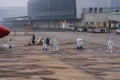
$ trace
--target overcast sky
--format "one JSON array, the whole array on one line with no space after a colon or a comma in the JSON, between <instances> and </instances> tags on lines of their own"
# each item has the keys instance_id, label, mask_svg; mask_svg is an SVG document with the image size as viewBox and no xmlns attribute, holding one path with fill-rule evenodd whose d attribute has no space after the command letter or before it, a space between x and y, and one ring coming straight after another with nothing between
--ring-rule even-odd
<instances>
[{"instance_id":1,"label":"overcast sky","mask_svg":"<svg viewBox=\"0 0 120 80\"><path fill-rule=\"evenodd\" d=\"M0 0L0 7L27 7L27 1L29 0Z\"/></svg>"}]
</instances>

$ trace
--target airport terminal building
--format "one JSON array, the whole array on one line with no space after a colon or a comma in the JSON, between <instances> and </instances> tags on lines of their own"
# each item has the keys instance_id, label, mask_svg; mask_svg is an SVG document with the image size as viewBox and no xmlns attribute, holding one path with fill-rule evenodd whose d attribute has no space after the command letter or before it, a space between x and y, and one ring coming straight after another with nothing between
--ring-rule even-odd
<instances>
[{"instance_id":1,"label":"airport terminal building","mask_svg":"<svg viewBox=\"0 0 120 80\"><path fill-rule=\"evenodd\" d=\"M74 24L75 25L79 24L81 22L88 22L101 21L105 21L108 17L108 13L120 12L120 0L29 0L28 3L28 15L31 21L32 26L35 28L62 28L62 23L68 23L72 25Z\"/></svg>"}]
</instances>

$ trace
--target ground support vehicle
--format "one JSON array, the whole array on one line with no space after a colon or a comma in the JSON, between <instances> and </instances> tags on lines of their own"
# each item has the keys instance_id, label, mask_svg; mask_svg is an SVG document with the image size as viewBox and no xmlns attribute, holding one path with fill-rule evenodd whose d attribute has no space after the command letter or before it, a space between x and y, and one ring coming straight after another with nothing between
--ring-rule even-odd
<instances>
[{"instance_id":1,"label":"ground support vehicle","mask_svg":"<svg viewBox=\"0 0 120 80\"><path fill-rule=\"evenodd\" d=\"M120 34L120 28L118 28L117 27L116 32L117 35Z\"/></svg>"},{"instance_id":2,"label":"ground support vehicle","mask_svg":"<svg viewBox=\"0 0 120 80\"><path fill-rule=\"evenodd\" d=\"M98 27L100 28L94 27L87 27L87 31L89 32L98 33L107 33L109 29L105 27Z\"/></svg>"}]
</instances>

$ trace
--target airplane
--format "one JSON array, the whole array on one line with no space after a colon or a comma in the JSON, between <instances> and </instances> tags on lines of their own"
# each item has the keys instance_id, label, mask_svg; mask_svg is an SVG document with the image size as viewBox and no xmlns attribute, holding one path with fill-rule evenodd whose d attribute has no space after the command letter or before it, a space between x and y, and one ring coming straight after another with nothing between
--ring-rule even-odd
<instances>
[{"instance_id":1,"label":"airplane","mask_svg":"<svg viewBox=\"0 0 120 80\"><path fill-rule=\"evenodd\" d=\"M0 25L0 38L2 38L6 36L10 33L10 30L4 26Z\"/></svg>"}]
</instances>

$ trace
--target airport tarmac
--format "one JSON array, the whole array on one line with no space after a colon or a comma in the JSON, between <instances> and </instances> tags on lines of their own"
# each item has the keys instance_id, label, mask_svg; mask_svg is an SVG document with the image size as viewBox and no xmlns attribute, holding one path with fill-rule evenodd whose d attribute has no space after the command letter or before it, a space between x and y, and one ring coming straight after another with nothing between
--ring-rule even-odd
<instances>
[{"instance_id":1,"label":"airport tarmac","mask_svg":"<svg viewBox=\"0 0 120 80\"><path fill-rule=\"evenodd\" d=\"M74 32L35 32L36 38L37 39L40 35L43 39L44 37L48 37L50 38L50 42L52 45L52 41L55 37L59 40L60 44L59 47L60 51L53 51L53 46L51 45L48 46L49 50L48 51L44 51L42 50L42 46L39 45L29 46L27 44L31 37L30 35L24 35L24 33L20 32L14 36L12 32L11 35L1 39L0 42L1 46L0 47L0 80L120 80L120 48L120 44L119 39L120 41L120 35L115 35L115 33L108 34L106 33L102 34L96 33ZM78 36L83 38L84 40L84 49L82 50L77 50L76 47L76 39ZM112 38L113 36L113 45L114 43L113 49L113 53L107 53L107 42L111 36ZM9 49L4 46L1 45L4 44L8 45L8 38L12 36L14 48L10 49Z\"/></svg>"}]
</instances>

